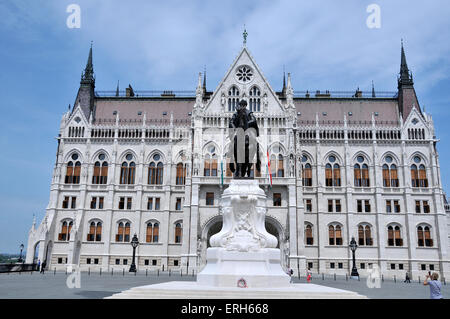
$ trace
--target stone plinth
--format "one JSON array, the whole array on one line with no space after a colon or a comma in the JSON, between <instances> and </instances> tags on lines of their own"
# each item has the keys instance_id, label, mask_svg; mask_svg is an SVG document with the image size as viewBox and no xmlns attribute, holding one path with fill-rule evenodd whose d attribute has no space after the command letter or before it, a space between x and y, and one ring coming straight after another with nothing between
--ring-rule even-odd
<instances>
[{"instance_id":1,"label":"stone plinth","mask_svg":"<svg viewBox=\"0 0 450 319\"><path fill-rule=\"evenodd\" d=\"M256 252L248 252L228 251L223 248L209 248L207 251L207 264L203 270L197 275L197 282L199 285L219 287L237 287L239 281L249 288L278 287L289 286L290 278L282 269L280 263L280 250L271 248L262 249Z\"/></svg>"}]
</instances>

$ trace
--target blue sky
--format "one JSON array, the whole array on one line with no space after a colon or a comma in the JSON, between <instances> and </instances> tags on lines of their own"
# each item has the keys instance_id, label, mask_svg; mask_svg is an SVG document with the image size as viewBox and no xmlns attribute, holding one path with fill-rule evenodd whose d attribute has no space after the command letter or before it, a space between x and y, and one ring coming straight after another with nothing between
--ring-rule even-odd
<instances>
[{"instance_id":1,"label":"blue sky","mask_svg":"<svg viewBox=\"0 0 450 319\"><path fill-rule=\"evenodd\" d=\"M74 101L78 89L81 72L86 63L90 42L94 43L94 66L97 90L114 90L119 79L122 89L130 83L136 90L195 90L198 73L206 66L208 90L215 89L242 46L242 32L245 23L249 35L247 45L269 82L277 90L281 88L283 67L292 74L292 83L295 90L354 90L358 87L369 91L373 79L376 90L395 91L400 61L400 39L403 38L409 67L413 73L419 101L433 117L439 144L442 179L446 190L450 185L450 167L446 165L450 152L450 131L449 124L450 84L450 3L446 1L272 1L130 1L58 0L50 1L2 0L0 4L0 110L0 163L3 168L0 189L0 253L16 253L21 242L27 245L27 235L35 213L39 222L43 218L48 202L51 178L56 152L56 140L61 116ZM81 7L81 29L70 29L66 27L67 6L73 3ZM369 29L366 24L368 4L377 3L381 9L381 29Z\"/></svg>"}]
</instances>

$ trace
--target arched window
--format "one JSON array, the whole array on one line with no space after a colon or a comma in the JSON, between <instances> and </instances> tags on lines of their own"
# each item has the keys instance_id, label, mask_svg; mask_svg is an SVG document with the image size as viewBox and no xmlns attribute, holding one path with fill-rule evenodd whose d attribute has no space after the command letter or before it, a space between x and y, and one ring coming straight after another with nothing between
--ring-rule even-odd
<instances>
[{"instance_id":1,"label":"arched window","mask_svg":"<svg viewBox=\"0 0 450 319\"><path fill-rule=\"evenodd\" d=\"M314 243L314 241L312 229L312 225L310 224L306 224L305 229L306 246L307 245L313 245Z\"/></svg>"},{"instance_id":2,"label":"arched window","mask_svg":"<svg viewBox=\"0 0 450 319\"><path fill-rule=\"evenodd\" d=\"M368 167L367 162L364 157L360 155L361 156L357 156L357 162L359 162L354 165L354 186L357 187L370 187L369 171Z\"/></svg>"},{"instance_id":3,"label":"arched window","mask_svg":"<svg viewBox=\"0 0 450 319\"><path fill-rule=\"evenodd\" d=\"M94 171L92 179L92 184L105 184L107 183L108 171L108 164L105 160L106 156L102 153L98 156L97 160L94 165Z\"/></svg>"},{"instance_id":4,"label":"arched window","mask_svg":"<svg viewBox=\"0 0 450 319\"><path fill-rule=\"evenodd\" d=\"M208 146L206 151L204 163L204 176L218 176L218 162L217 158L216 149L214 145L209 145L211 146Z\"/></svg>"},{"instance_id":5,"label":"arched window","mask_svg":"<svg viewBox=\"0 0 450 319\"><path fill-rule=\"evenodd\" d=\"M302 178L303 186L312 186L312 168L310 163L305 163L307 164L302 165Z\"/></svg>"},{"instance_id":6,"label":"arched window","mask_svg":"<svg viewBox=\"0 0 450 319\"><path fill-rule=\"evenodd\" d=\"M72 160L67 163L67 167L66 171L65 182L67 184L78 184L80 183L81 163L81 162L76 160L79 158L78 154L74 153L71 157Z\"/></svg>"},{"instance_id":7,"label":"arched window","mask_svg":"<svg viewBox=\"0 0 450 319\"><path fill-rule=\"evenodd\" d=\"M161 160L161 156L158 154L154 154L152 158L152 162L149 164L148 173L148 184L151 185L162 185L163 183L163 178L164 166Z\"/></svg>"},{"instance_id":8,"label":"arched window","mask_svg":"<svg viewBox=\"0 0 450 319\"><path fill-rule=\"evenodd\" d=\"M151 243L151 242L156 243L159 241L159 223L157 222L148 222L147 225L146 242Z\"/></svg>"},{"instance_id":9,"label":"arched window","mask_svg":"<svg viewBox=\"0 0 450 319\"><path fill-rule=\"evenodd\" d=\"M255 86L251 88L249 94L250 98L249 99L249 110L252 112L260 112L261 108L260 109L261 104L260 99L260 91L258 87Z\"/></svg>"},{"instance_id":10,"label":"arched window","mask_svg":"<svg viewBox=\"0 0 450 319\"><path fill-rule=\"evenodd\" d=\"M118 225L118 230L116 236L116 242L129 242L130 240L130 223L128 222L120 222Z\"/></svg>"},{"instance_id":11,"label":"arched window","mask_svg":"<svg viewBox=\"0 0 450 319\"><path fill-rule=\"evenodd\" d=\"M371 229L369 225L359 225L358 228L358 242L360 246L372 246L373 244L373 240L371 234Z\"/></svg>"},{"instance_id":12,"label":"arched window","mask_svg":"<svg viewBox=\"0 0 450 319\"><path fill-rule=\"evenodd\" d=\"M336 158L333 154L328 157L328 162L325 166L325 185L329 187L336 186L341 186L341 180L340 167L338 163L336 163Z\"/></svg>"},{"instance_id":13,"label":"arched window","mask_svg":"<svg viewBox=\"0 0 450 319\"><path fill-rule=\"evenodd\" d=\"M419 226L417 229L418 242L418 246L421 247L433 247L433 241L431 238L430 226Z\"/></svg>"},{"instance_id":14,"label":"arched window","mask_svg":"<svg viewBox=\"0 0 450 319\"><path fill-rule=\"evenodd\" d=\"M428 187L428 182L425 165L424 166L423 161L421 157L417 156L416 155L413 159L415 163L411 165L411 181L412 187Z\"/></svg>"},{"instance_id":15,"label":"arched window","mask_svg":"<svg viewBox=\"0 0 450 319\"><path fill-rule=\"evenodd\" d=\"M277 173L277 177L284 177L284 164L283 157L280 153L278 156Z\"/></svg>"},{"instance_id":16,"label":"arched window","mask_svg":"<svg viewBox=\"0 0 450 319\"><path fill-rule=\"evenodd\" d=\"M179 223L179 222L175 224L175 243L181 243L182 237L182 223Z\"/></svg>"},{"instance_id":17,"label":"arched window","mask_svg":"<svg viewBox=\"0 0 450 319\"><path fill-rule=\"evenodd\" d=\"M234 112L239 102L239 91L236 86L233 86L229 89L228 94L228 111L230 112Z\"/></svg>"},{"instance_id":18,"label":"arched window","mask_svg":"<svg viewBox=\"0 0 450 319\"><path fill-rule=\"evenodd\" d=\"M134 184L135 182L135 177L136 165L134 161L133 160L133 155L131 154L127 154L125 158L126 160L122 163L121 167L120 184Z\"/></svg>"},{"instance_id":19,"label":"arched window","mask_svg":"<svg viewBox=\"0 0 450 319\"><path fill-rule=\"evenodd\" d=\"M425 166L422 163L419 167L419 186L422 187L428 187L428 183Z\"/></svg>"},{"instance_id":20,"label":"arched window","mask_svg":"<svg viewBox=\"0 0 450 319\"><path fill-rule=\"evenodd\" d=\"M94 171L92 181L93 184L105 184L107 183L108 169L108 163L105 161L100 160L100 158L104 158L104 154L100 154L99 156L99 160L95 162L94 167Z\"/></svg>"},{"instance_id":21,"label":"arched window","mask_svg":"<svg viewBox=\"0 0 450 319\"><path fill-rule=\"evenodd\" d=\"M382 167L383 187L399 187L399 184L397 166L393 163L393 159L391 155L387 155L384 160L385 162Z\"/></svg>"},{"instance_id":22,"label":"arched window","mask_svg":"<svg viewBox=\"0 0 450 319\"><path fill-rule=\"evenodd\" d=\"M93 221L90 223L89 232L87 236L87 241L101 241L102 229L102 223L100 222L95 222Z\"/></svg>"},{"instance_id":23,"label":"arched window","mask_svg":"<svg viewBox=\"0 0 450 319\"><path fill-rule=\"evenodd\" d=\"M186 173L186 164L181 163L181 162L177 164L176 169L176 185L185 185Z\"/></svg>"},{"instance_id":24,"label":"arched window","mask_svg":"<svg viewBox=\"0 0 450 319\"><path fill-rule=\"evenodd\" d=\"M339 225L329 225L329 245L342 245L342 233L341 226Z\"/></svg>"},{"instance_id":25,"label":"arched window","mask_svg":"<svg viewBox=\"0 0 450 319\"><path fill-rule=\"evenodd\" d=\"M398 226L388 226L388 246L403 246L403 241L401 236L400 227Z\"/></svg>"},{"instance_id":26,"label":"arched window","mask_svg":"<svg viewBox=\"0 0 450 319\"><path fill-rule=\"evenodd\" d=\"M58 235L58 240L61 241L69 241L70 239L70 233L73 225L73 221L69 220L70 221L63 221L61 225L61 231Z\"/></svg>"}]
</instances>

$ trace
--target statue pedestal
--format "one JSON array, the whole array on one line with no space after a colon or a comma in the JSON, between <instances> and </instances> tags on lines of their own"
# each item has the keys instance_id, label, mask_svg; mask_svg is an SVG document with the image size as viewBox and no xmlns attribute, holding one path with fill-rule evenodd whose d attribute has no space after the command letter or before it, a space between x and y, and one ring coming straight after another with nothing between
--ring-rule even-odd
<instances>
[{"instance_id":1,"label":"statue pedestal","mask_svg":"<svg viewBox=\"0 0 450 319\"><path fill-rule=\"evenodd\" d=\"M207 249L207 263L205 267L197 276L197 282L202 285L218 287L242 287L255 288L288 286L291 278L281 269L281 252L277 247L277 238L267 232L265 228L266 202L266 196L264 192L259 186L258 181L250 179L234 179L224 192L222 197L223 225L222 230L210 238L210 243L212 247Z\"/></svg>"},{"instance_id":2,"label":"statue pedestal","mask_svg":"<svg viewBox=\"0 0 450 319\"><path fill-rule=\"evenodd\" d=\"M209 248L207 251L207 264L203 270L197 275L197 282L199 285L219 287L235 287L244 286L250 288L277 287L284 287L289 286L290 277L281 269L280 250L272 248L262 249L257 252L246 252L228 251L224 248Z\"/></svg>"},{"instance_id":3,"label":"statue pedestal","mask_svg":"<svg viewBox=\"0 0 450 319\"><path fill-rule=\"evenodd\" d=\"M223 299L230 298L234 299L247 298L253 299L264 298L290 299L305 298L365 298L357 293L311 284L290 284L290 276L283 271L281 265L281 253L277 246L277 238L267 232L265 228L266 196L257 181L249 179L234 179L223 193L223 226L221 231L210 238L210 243L212 247L207 249L207 263L205 267L197 276L197 282L170 282L133 288L108 298L144 298L173 299L177 298L188 299L206 298Z\"/></svg>"}]
</instances>

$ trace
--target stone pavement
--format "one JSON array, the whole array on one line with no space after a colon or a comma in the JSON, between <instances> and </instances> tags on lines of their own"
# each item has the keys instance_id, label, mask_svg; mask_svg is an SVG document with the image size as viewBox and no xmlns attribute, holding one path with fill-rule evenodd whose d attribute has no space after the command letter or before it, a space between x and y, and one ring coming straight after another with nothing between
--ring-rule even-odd
<instances>
[{"instance_id":1,"label":"stone pavement","mask_svg":"<svg viewBox=\"0 0 450 319\"><path fill-rule=\"evenodd\" d=\"M124 276L120 273L115 273L112 277L110 273L91 273L89 276L86 272L81 274L81 288L69 289L66 284L67 274L48 272L43 275L38 273L6 274L0 274L0 299L17 298L81 299L86 298L92 299L103 298L133 287L172 281L193 281L196 277L176 274L169 275L165 272L159 276L142 273L136 275L126 272ZM429 299L429 287L423 285L416 280L409 284L398 281L385 281L381 283L381 288L368 288L363 277L361 281L342 278L335 280L331 277L323 280L319 277L313 279L313 283L330 287L353 291L371 298L395 299L399 298L410 299ZM442 292L445 299L450 298L450 285L443 285ZM295 278L294 283L306 283L304 278Z\"/></svg>"}]
</instances>

